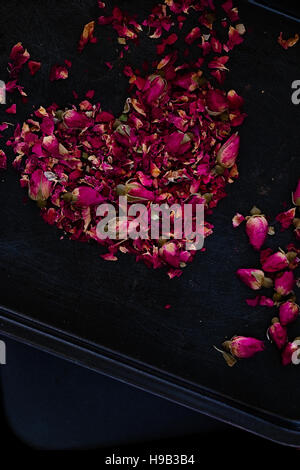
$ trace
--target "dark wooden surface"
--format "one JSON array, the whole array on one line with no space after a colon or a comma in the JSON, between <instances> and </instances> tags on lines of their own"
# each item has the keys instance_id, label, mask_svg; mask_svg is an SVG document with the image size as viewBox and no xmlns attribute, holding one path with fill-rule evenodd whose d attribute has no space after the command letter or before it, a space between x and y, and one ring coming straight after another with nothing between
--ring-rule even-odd
<instances>
[{"instance_id":1,"label":"dark wooden surface","mask_svg":"<svg viewBox=\"0 0 300 470\"><path fill-rule=\"evenodd\" d=\"M226 88L233 88L245 98L248 117L241 130L240 179L228 189L228 197L220 203L210 220L215 226L214 234L206 242L206 254L198 254L193 264L187 268L181 278L170 281L164 271L152 271L129 256L121 256L118 263L104 262L99 255L101 249L93 244L85 244L60 239L61 233L43 222L33 201L24 202L24 192L19 186L17 173L11 169L1 175L0 192L0 303L51 326L77 336L92 344L101 345L177 376L254 407L300 421L299 395L300 381L299 367L281 367L279 357L271 345L261 354L230 369L213 347L235 334L256 336L262 339L275 311L262 307L253 309L244 302L252 293L235 278L237 268L258 266L258 256L249 246L243 230L234 231L230 221L235 212L247 213L254 203L273 218L282 208L282 203L290 201L290 195L300 173L300 107L291 103L291 82L299 78L300 44L285 52L277 43L278 32L283 31L288 35L297 32L297 24L244 3L240 7L242 19L248 30L246 42L234 51L230 60L230 74L225 84ZM114 69L109 72L103 61L114 59L115 42L110 41L107 34L99 30L99 44L88 46L81 56L77 56L76 45L83 25L98 14L95 0L76 1L54 0L20 2L12 0L0 4L0 78L6 79L7 57L13 44L21 40L35 60L40 60L43 66L33 79L25 72L21 79L30 98L27 105L19 105L15 121L24 119L31 112L32 106L46 105L55 101L63 106L73 102L72 88L82 93L92 88L96 89L95 99L100 100L104 109L118 113L122 110L127 88L126 79L122 73L123 65L116 62ZM66 58L73 61L70 79L54 83L48 81L50 66ZM153 47L142 41L140 47L130 54L126 63L139 64L153 53ZM120 1L119 5L144 15L155 1ZM268 241L269 246L284 245L290 238L288 232ZM300 319L292 330L295 337L300 334ZM0 120L7 120L7 115L1 109ZM164 309L165 304L171 304L171 310Z\"/></svg>"}]
</instances>

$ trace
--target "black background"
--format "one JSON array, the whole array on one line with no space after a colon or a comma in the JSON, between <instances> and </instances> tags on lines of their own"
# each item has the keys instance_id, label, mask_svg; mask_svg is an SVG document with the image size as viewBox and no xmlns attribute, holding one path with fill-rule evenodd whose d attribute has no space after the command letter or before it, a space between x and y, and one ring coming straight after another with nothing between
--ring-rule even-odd
<instances>
[{"instance_id":1,"label":"black background","mask_svg":"<svg viewBox=\"0 0 300 470\"><path fill-rule=\"evenodd\" d=\"M206 254L198 254L194 263L186 269L181 278L170 281L163 271L152 271L129 256L121 256L118 263L104 262L99 256L100 250L98 246L72 242L66 239L60 240L61 233L43 222L33 202L26 202L15 171L11 168L1 177L0 192L0 255L1 303L58 328L77 335L90 342L102 345L257 407L299 419L299 369L290 367L283 369L275 350L270 346L265 353L229 369L212 347L235 334L263 337L274 312L269 309L248 307L245 303L250 291L236 280L235 272L237 268L258 266L258 256L249 246L243 230L233 231L230 220L235 212L247 213L254 203L273 219L290 197L299 175L300 121L299 108L291 103L291 82L299 78L300 45L285 52L276 42L281 29L288 36L296 32L297 24L241 2L241 17L248 31L245 43L234 51L230 60L230 73L225 85L227 89L233 88L245 98L245 107L248 117L241 130L240 179L228 189L228 197L220 203L210 220L215 226L214 234L206 241ZM17 102L16 122L26 118L34 106L47 105L54 101L63 106L73 102L72 89L79 91L82 98L88 89L96 89L95 99L100 100L105 110L121 114L128 84L122 72L124 64L139 65L144 59L154 57L153 43L144 40L121 65L117 58L114 34L98 29L99 44L89 45L79 57L75 48L83 25L100 14L94 0L62 1L49 0L20 2L12 0L0 4L0 68L4 78L10 49L19 40L28 48L32 59L42 61L42 69L32 78L25 70L20 79L30 97L27 106ZM63 62L67 58L73 61L69 80L52 83L48 80L51 65ZM144 16L156 2L119 1L120 7ZM268 241L269 246L284 246L290 235L286 233ZM107 59L114 63L114 69L110 72L104 64ZM299 335L299 321L290 334ZM165 304L171 304L171 310L164 310ZM16 99L8 95L9 105ZM7 115L3 112L0 120L7 120Z\"/></svg>"}]
</instances>

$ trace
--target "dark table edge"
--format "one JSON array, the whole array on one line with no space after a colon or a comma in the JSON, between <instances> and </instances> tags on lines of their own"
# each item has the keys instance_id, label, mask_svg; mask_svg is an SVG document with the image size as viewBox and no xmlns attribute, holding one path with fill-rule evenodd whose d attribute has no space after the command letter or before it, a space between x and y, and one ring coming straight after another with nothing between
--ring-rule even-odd
<instances>
[{"instance_id":1,"label":"dark table edge","mask_svg":"<svg viewBox=\"0 0 300 470\"><path fill-rule=\"evenodd\" d=\"M272 415L262 410L256 409L200 386L191 383L135 360L94 344L89 343L75 336L70 335L61 330L55 329L4 307L0 307L0 331L3 335L90 369L145 391L153 394L239 428L281 444L300 448L300 422L287 419L277 415ZM9 363L9 350L6 357Z\"/></svg>"},{"instance_id":2,"label":"dark table edge","mask_svg":"<svg viewBox=\"0 0 300 470\"><path fill-rule=\"evenodd\" d=\"M249 3L257 7L259 7L264 9L270 12L284 17L291 20L298 22L300 22L300 18L292 15L286 12L285 7L284 5L283 5L281 10L277 9L278 8L273 8L270 6L265 5L264 3L259 0L248 0Z\"/></svg>"}]
</instances>

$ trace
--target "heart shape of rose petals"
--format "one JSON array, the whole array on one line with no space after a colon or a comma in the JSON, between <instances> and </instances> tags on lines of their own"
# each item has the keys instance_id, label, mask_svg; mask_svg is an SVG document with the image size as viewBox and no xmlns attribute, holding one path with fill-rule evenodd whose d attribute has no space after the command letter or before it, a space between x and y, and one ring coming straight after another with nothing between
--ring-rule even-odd
<instances>
[{"instance_id":1,"label":"heart shape of rose petals","mask_svg":"<svg viewBox=\"0 0 300 470\"><path fill-rule=\"evenodd\" d=\"M193 63L181 63L176 49L157 59L153 65L153 72L146 76L128 66L123 70L129 79L131 88L121 116L115 117L87 99L68 109L59 109L57 105L39 108L22 126L18 126L10 143L16 155L13 166L21 172L21 186L28 188L29 197L38 203L45 221L62 229L74 240L88 241L92 239L108 248L108 253L101 256L108 260L116 260L118 252L135 254L137 260L153 268L167 266L169 277L180 276L182 269L194 258L195 250L186 250L186 238L176 239L170 235L169 239L116 238L98 239L97 226L102 217L96 214L99 204L110 203L117 207L119 195L125 197L129 206L136 202L144 203L149 215L153 204L177 204L181 207L187 202L193 205L204 204L206 216L226 194L224 188L238 176L236 162L240 139L234 128L242 123L245 115L241 111L243 100L234 90L226 92L220 88L227 70L228 52L242 41L241 25L237 24L238 16L230 0L223 4L223 12L219 19L223 28L228 30L228 38L223 43L218 39L214 24L217 18L213 2L186 0L178 3L171 0L157 6L142 24L155 29L150 37L161 40L157 48L159 55L177 41L177 34L167 34L174 21L174 14L180 31L190 9L198 10L200 26L192 29L185 38L186 45L195 44L202 56ZM115 9L106 22L101 16L98 24L111 24L121 39L120 44L126 45L126 41L136 39L142 28L132 17L122 13L120 9ZM81 39L80 53L90 39L85 28ZM205 219L204 229L206 237L212 233L212 225ZM115 224L120 230L121 220L118 212ZM204 72L205 66L212 74L211 80ZM128 227L134 221L129 218ZM228 18L224 20L224 10Z\"/></svg>"}]
</instances>

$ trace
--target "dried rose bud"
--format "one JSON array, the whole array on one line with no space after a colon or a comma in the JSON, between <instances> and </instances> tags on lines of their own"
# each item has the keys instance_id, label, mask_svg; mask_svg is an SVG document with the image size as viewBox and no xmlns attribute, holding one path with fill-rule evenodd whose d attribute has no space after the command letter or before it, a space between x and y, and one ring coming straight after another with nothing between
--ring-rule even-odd
<instances>
[{"instance_id":1,"label":"dried rose bud","mask_svg":"<svg viewBox=\"0 0 300 470\"><path fill-rule=\"evenodd\" d=\"M217 154L217 162L222 166L226 168L231 168L235 163L236 159L238 155L240 139L238 133L235 133L225 142L219 150Z\"/></svg>"},{"instance_id":2,"label":"dried rose bud","mask_svg":"<svg viewBox=\"0 0 300 470\"><path fill-rule=\"evenodd\" d=\"M28 194L31 199L37 201L38 204L43 205L45 201L49 198L51 191L52 187L52 183L47 178L42 170L39 169L34 171L30 178L28 190Z\"/></svg>"},{"instance_id":3,"label":"dried rose bud","mask_svg":"<svg viewBox=\"0 0 300 470\"><path fill-rule=\"evenodd\" d=\"M297 343L295 342L288 342L282 352L282 363L285 367L286 366L292 363L293 354L299 350L299 347Z\"/></svg>"},{"instance_id":4,"label":"dried rose bud","mask_svg":"<svg viewBox=\"0 0 300 470\"><path fill-rule=\"evenodd\" d=\"M251 357L255 354L264 350L264 342L251 337L235 336L229 341L225 341L222 346L231 353L234 357L239 358L247 358Z\"/></svg>"},{"instance_id":5,"label":"dried rose bud","mask_svg":"<svg viewBox=\"0 0 300 470\"><path fill-rule=\"evenodd\" d=\"M294 193L293 194L293 202L296 206L300 206L300 178L298 181L297 187Z\"/></svg>"},{"instance_id":6,"label":"dried rose bud","mask_svg":"<svg viewBox=\"0 0 300 470\"><path fill-rule=\"evenodd\" d=\"M292 271L287 271L275 278L275 288L276 292L282 296L286 296L286 295L290 294L294 287L295 283L294 275Z\"/></svg>"},{"instance_id":7,"label":"dried rose bud","mask_svg":"<svg viewBox=\"0 0 300 470\"><path fill-rule=\"evenodd\" d=\"M257 252L261 248L265 241L268 233L268 223L264 215L254 215L249 217L246 223L246 232L249 238L250 243Z\"/></svg>"},{"instance_id":8,"label":"dried rose bud","mask_svg":"<svg viewBox=\"0 0 300 470\"><path fill-rule=\"evenodd\" d=\"M246 268L242 268L237 271L237 276L248 286L252 289L254 290L258 290L262 288L263 287L271 287L272 285L272 280L268 278L265 278L263 271L256 269Z\"/></svg>"},{"instance_id":9,"label":"dried rose bud","mask_svg":"<svg viewBox=\"0 0 300 470\"><path fill-rule=\"evenodd\" d=\"M276 272L284 269L288 267L289 263L286 254L280 251L279 251L275 253L267 257L267 258L262 265L262 267L263 271L270 272Z\"/></svg>"},{"instance_id":10,"label":"dried rose bud","mask_svg":"<svg viewBox=\"0 0 300 470\"><path fill-rule=\"evenodd\" d=\"M67 202L71 202L78 206L86 207L103 203L105 199L99 192L92 188L87 186L82 186L74 189L72 193L65 193L62 198Z\"/></svg>"},{"instance_id":11,"label":"dried rose bud","mask_svg":"<svg viewBox=\"0 0 300 470\"><path fill-rule=\"evenodd\" d=\"M152 191L148 190L141 184L137 182L129 182L131 183L126 183L126 185L121 185L121 184L117 186L117 192L119 195L123 195L127 197L128 202L134 202L153 201L155 197L154 193Z\"/></svg>"},{"instance_id":12,"label":"dried rose bud","mask_svg":"<svg viewBox=\"0 0 300 470\"><path fill-rule=\"evenodd\" d=\"M288 325L296 320L299 314L299 307L296 303L291 301L287 301L280 305L279 312L280 323L284 326Z\"/></svg>"},{"instance_id":13,"label":"dried rose bud","mask_svg":"<svg viewBox=\"0 0 300 470\"><path fill-rule=\"evenodd\" d=\"M288 340L286 327L282 326L278 318L273 318L272 323L267 332L267 334L270 338L276 345L278 349L282 349L284 347Z\"/></svg>"},{"instance_id":14,"label":"dried rose bud","mask_svg":"<svg viewBox=\"0 0 300 470\"><path fill-rule=\"evenodd\" d=\"M179 246L174 241L170 241L165 243L164 243L162 247L159 249L159 253L161 257L165 260L166 263L175 268L182 268L186 266L186 263L192 255L189 252L180 250Z\"/></svg>"}]
</instances>

